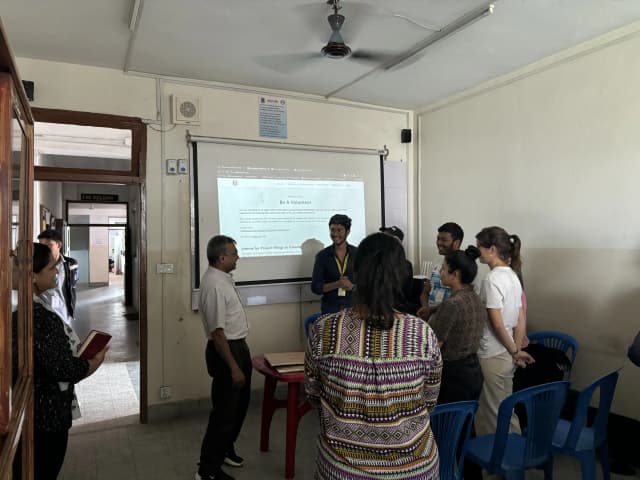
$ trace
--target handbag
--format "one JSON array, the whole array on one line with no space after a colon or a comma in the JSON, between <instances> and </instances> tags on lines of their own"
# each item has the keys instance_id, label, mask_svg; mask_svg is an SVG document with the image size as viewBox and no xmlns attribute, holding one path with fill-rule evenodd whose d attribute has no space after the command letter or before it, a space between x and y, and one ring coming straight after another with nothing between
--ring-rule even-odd
<instances>
[{"instance_id":1,"label":"handbag","mask_svg":"<svg viewBox=\"0 0 640 480\"><path fill-rule=\"evenodd\" d=\"M639 331L634 340L628 349L627 355L630 361L634 363L635 365L640 367L640 333Z\"/></svg>"}]
</instances>

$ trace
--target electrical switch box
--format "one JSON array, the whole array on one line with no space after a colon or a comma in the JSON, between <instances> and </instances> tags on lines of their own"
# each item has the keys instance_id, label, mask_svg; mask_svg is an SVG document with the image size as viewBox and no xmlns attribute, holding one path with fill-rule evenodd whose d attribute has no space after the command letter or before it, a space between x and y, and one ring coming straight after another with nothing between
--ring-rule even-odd
<instances>
[{"instance_id":1,"label":"electrical switch box","mask_svg":"<svg viewBox=\"0 0 640 480\"><path fill-rule=\"evenodd\" d=\"M177 174L177 159L167 159L166 162L166 173L169 175L173 175Z\"/></svg>"}]
</instances>

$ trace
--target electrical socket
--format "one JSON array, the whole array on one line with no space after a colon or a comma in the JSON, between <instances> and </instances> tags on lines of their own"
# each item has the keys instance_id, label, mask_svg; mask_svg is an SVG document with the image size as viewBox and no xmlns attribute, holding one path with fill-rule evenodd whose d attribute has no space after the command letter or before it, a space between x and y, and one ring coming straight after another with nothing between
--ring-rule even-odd
<instances>
[{"instance_id":1,"label":"electrical socket","mask_svg":"<svg viewBox=\"0 0 640 480\"><path fill-rule=\"evenodd\" d=\"M161 386L160 389L160 398L164 400L165 399L169 399L171 396L171 387L169 386Z\"/></svg>"}]
</instances>

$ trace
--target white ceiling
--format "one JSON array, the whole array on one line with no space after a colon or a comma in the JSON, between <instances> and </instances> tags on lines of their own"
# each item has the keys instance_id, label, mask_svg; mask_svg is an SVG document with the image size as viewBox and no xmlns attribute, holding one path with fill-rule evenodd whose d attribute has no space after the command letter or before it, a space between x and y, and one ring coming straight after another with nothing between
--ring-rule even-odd
<instances>
[{"instance_id":1,"label":"white ceiling","mask_svg":"<svg viewBox=\"0 0 640 480\"><path fill-rule=\"evenodd\" d=\"M329 38L330 30L326 17L330 8L321 0L142 0L142 12L135 35L128 31L134 0L1 0L0 14L16 56L108 67L133 71L324 95L341 88L381 64L361 64L353 59L333 60L316 55ZM377 71L337 93L336 98L410 109L418 108L507 73L607 32L640 20L640 0L498 0L493 14L430 47L403 66L387 71ZM345 23L342 31L345 41L353 50L364 49L397 56L433 33L419 25L441 29L465 13L486 4L486 0L343 0Z\"/></svg>"}]
</instances>

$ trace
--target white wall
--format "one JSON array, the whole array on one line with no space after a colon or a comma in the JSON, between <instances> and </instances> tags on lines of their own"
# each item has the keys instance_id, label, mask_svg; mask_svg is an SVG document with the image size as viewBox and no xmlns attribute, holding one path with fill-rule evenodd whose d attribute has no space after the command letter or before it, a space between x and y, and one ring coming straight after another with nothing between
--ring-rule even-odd
<instances>
[{"instance_id":1,"label":"white wall","mask_svg":"<svg viewBox=\"0 0 640 480\"><path fill-rule=\"evenodd\" d=\"M640 113L640 37L621 41L545 68L516 80L497 85L474 96L420 114L420 185L422 256L426 260L437 255L433 246L436 228L446 220L458 221L466 231L465 243L475 243L475 235L483 226L500 225L521 237L523 243L524 279L529 301L529 330L554 329L572 334L581 344L573 374L574 388L581 388L605 372L624 365L612 411L640 420L640 403L635 389L640 380L640 370L626 361L626 349L640 326L640 222L639 216L640 136L638 132Z\"/></svg>"},{"instance_id":2,"label":"white wall","mask_svg":"<svg viewBox=\"0 0 640 480\"><path fill-rule=\"evenodd\" d=\"M187 158L186 127L169 125L169 96L173 94L200 97L202 126L188 128L194 134L245 139L258 139L258 94L240 89L211 88L201 85L161 81L160 86L165 123L148 128L146 202L147 207L149 399L151 404L160 403L159 386L172 386L172 401L208 397L210 385L204 362L205 339L200 320L190 309L190 258L189 187L188 176L165 176L164 171L165 158ZM21 77L34 80L36 87L36 106L141 117L156 120L156 83L153 79L128 76L118 71L18 58ZM409 112L338 104L309 97L291 96L288 101L288 141L307 144L367 148L381 148L385 143L391 151L391 160L405 159L412 168L413 153L400 142L400 129L413 127L413 115ZM253 353L299 349L302 341L301 318L318 309L318 305L281 304L247 308L251 331L249 340ZM162 262L175 263L175 275L155 275L155 265ZM257 374L253 385L262 384ZM416 225L410 221L410 230Z\"/></svg>"}]
</instances>

